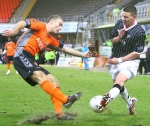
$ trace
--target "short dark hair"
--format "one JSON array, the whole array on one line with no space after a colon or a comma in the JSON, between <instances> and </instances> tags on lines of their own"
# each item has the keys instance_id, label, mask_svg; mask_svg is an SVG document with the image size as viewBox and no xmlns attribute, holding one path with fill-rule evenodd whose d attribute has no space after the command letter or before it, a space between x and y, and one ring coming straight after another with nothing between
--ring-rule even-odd
<instances>
[{"instance_id":1,"label":"short dark hair","mask_svg":"<svg viewBox=\"0 0 150 126\"><path fill-rule=\"evenodd\" d=\"M63 22L63 18L61 16L57 15L51 15L47 20L48 23L51 19L55 19L53 20L60 18Z\"/></svg>"},{"instance_id":2,"label":"short dark hair","mask_svg":"<svg viewBox=\"0 0 150 126\"><path fill-rule=\"evenodd\" d=\"M129 5L123 8L123 10L124 12L128 12L132 14L130 15L137 15L137 11L136 7L132 5Z\"/></svg>"}]
</instances>

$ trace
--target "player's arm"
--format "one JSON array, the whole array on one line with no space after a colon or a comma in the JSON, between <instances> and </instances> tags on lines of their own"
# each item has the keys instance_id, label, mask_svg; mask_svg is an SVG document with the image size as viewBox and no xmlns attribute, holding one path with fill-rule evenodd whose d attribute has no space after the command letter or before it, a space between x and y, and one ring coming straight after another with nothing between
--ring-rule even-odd
<instances>
[{"instance_id":1,"label":"player's arm","mask_svg":"<svg viewBox=\"0 0 150 126\"><path fill-rule=\"evenodd\" d=\"M139 58L139 57L141 53L144 49L145 35L145 33L143 33L137 37L135 41L137 42L132 46L134 47L134 51L123 57L117 58L115 58L109 59L109 62L113 64L117 64L125 61L133 60Z\"/></svg>"},{"instance_id":2,"label":"player's arm","mask_svg":"<svg viewBox=\"0 0 150 126\"><path fill-rule=\"evenodd\" d=\"M5 36L13 36L17 34L21 29L26 27L27 25L26 21L19 21L15 26L13 29L14 30L7 30L3 31L2 35Z\"/></svg>"},{"instance_id":3,"label":"player's arm","mask_svg":"<svg viewBox=\"0 0 150 126\"><path fill-rule=\"evenodd\" d=\"M61 51L68 54L80 57L87 57L87 58L91 57L91 52L90 51L84 52L82 52L75 50L72 48L64 46L65 45L61 42L60 41L58 47L55 46L51 44L52 45L47 46L47 47L52 49L55 50ZM58 40L53 39L53 42ZM57 43L58 43L58 42L57 41Z\"/></svg>"},{"instance_id":4,"label":"player's arm","mask_svg":"<svg viewBox=\"0 0 150 126\"><path fill-rule=\"evenodd\" d=\"M139 35L138 34L138 38L137 36L135 41L137 42L132 46L134 47L134 51L131 53L121 58L123 62L124 61L131 60L139 58L139 57L142 51L143 52L144 51L145 39L146 37L144 32L142 33Z\"/></svg>"},{"instance_id":5,"label":"player's arm","mask_svg":"<svg viewBox=\"0 0 150 126\"><path fill-rule=\"evenodd\" d=\"M120 41L124 35L125 33L125 29L124 28L120 29L120 27L119 27L121 22L123 21L119 20L118 20L114 27L110 36L110 41L111 39L112 44L114 44Z\"/></svg>"},{"instance_id":6,"label":"player's arm","mask_svg":"<svg viewBox=\"0 0 150 126\"><path fill-rule=\"evenodd\" d=\"M141 53L133 52L121 58L122 60L122 62L135 59L139 58L140 54Z\"/></svg>"},{"instance_id":7,"label":"player's arm","mask_svg":"<svg viewBox=\"0 0 150 126\"><path fill-rule=\"evenodd\" d=\"M85 52L81 52L73 49L74 48L66 47L65 46L60 50L62 51L68 54L69 54L80 57L89 57L87 58L91 57L91 52L89 51Z\"/></svg>"},{"instance_id":8,"label":"player's arm","mask_svg":"<svg viewBox=\"0 0 150 126\"><path fill-rule=\"evenodd\" d=\"M61 51L67 54L68 54L80 57L87 57L88 58L92 56L90 55L92 55L90 51L85 52L81 52L69 47L64 46L64 44L60 41L56 40L53 36L50 36L51 43L49 43L51 44L46 47L53 49L54 50L56 50Z\"/></svg>"},{"instance_id":9,"label":"player's arm","mask_svg":"<svg viewBox=\"0 0 150 126\"><path fill-rule=\"evenodd\" d=\"M141 53L133 52L123 57L117 58L115 57L108 60L108 62L112 64L116 64L127 61L133 60L139 58L140 54Z\"/></svg>"}]
</instances>

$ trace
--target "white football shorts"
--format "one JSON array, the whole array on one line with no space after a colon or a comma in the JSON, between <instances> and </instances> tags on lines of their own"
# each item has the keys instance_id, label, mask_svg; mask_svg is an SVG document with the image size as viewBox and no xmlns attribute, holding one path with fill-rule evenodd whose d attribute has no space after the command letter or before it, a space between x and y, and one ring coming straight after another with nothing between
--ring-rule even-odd
<instances>
[{"instance_id":1,"label":"white football shorts","mask_svg":"<svg viewBox=\"0 0 150 126\"><path fill-rule=\"evenodd\" d=\"M113 80L115 80L117 76L119 73L123 73L128 79L131 79L136 76L137 72L137 71L139 67L140 60L138 59L136 60L127 61L117 64L113 64L111 65L110 74L111 75Z\"/></svg>"}]
</instances>

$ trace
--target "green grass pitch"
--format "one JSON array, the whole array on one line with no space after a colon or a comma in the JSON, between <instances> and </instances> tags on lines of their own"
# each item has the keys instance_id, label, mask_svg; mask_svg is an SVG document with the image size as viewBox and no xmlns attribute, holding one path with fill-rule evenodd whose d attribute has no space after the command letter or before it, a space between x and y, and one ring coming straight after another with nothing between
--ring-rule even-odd
<instances>
[{"instance_id":1,"label":"green grass pitch","mask_svg":"<svg viewBox=\"0 0 150 126\"><path fill-rule=\"evenodd\" d=\"M136 110L136 115L129 115L126 106L126 104L119 96L108 104L108 108L102 113L95 113L91 110L89 106L89 102L92 97L96 95L102 95L109 91L112 87L112 81L110 76L108 72L89 71L85 71L81 69L64 68L60 67L52 66L42 66L53 74L57 78L60 83L62 92L68 95L73 94L81 90L83 94L79 100L73 104L71 108L67 109L63 108L64 111L72 114L76 114L75 120L71 121L59 121L53 118L53 114L54 110L49 96L38 86L32 87L23 80L20 76L15 73L13 66L11 66L11 72L9 75L5 75L6 71L6 65L0 65L0 126L14 126L18 125L25 126L33 126L36 124L30 124L26 122L27 119L34 118L41 115L52 115L52 118L45 121L40 124L42 126L60 126L58 125L65 126L149 126L150 124L150 80L150 76L138 76L129 81L125 84L131 97L135 97L139 100L135 106Z\"/></svg>"}]
</instances>

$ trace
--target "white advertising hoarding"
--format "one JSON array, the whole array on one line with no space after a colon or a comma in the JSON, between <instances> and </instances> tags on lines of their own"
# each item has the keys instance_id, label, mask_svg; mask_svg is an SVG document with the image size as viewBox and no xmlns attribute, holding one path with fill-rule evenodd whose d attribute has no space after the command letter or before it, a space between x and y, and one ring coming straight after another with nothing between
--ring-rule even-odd
<instances>
[{"instance_id":1,"label":"white advertising hoarding","mask_svg":"<svg viewBox=\"0 0 150 126\"><path fill-rule=\"evenodd\" d=\"M104 57L109 58L111 55L112 51L112 47L108 46L100 46L99 50L100 54L100 56L106 56Z\"/></svg>"},{"instance_id":2,"label":"white advertising hoarding","mask_svg":"<svg viewBox=\"0 0 150 126\"><path fill-rule=\"evenodd\" d=\"M77 31L78 22L64 22L63 25L62 30L59 31L59 33L76 33ZM9 29L13 29L15 25L16 24L11 24L8 23L4 24L0 24L0 32L1 34L4 30ZM85 22L84 21L83 26L86 26L87 23ZM78 32L82 32L79 28Z\"/></svg>"},{"instance_id":3,"label":"white advertising hoarding","mask_svg":"<svg viewBox=\"0 0 150 126\"><path fill-rule=\"evenodd\" d=\"M58 66L78 66L78 62L79 64L81 62L81 58L79 57L74 57L70 58L59 58L57 65ZM88 64L89 62L89 67L93 67L94 66L95 58L96 57L91 57L90 59L89 57L89 61ZM84 63L83 66L84 68Z\"/></svg>"}]
</instances>

